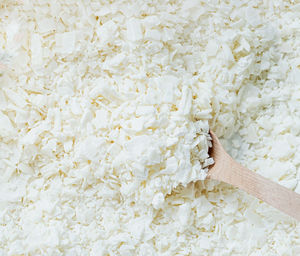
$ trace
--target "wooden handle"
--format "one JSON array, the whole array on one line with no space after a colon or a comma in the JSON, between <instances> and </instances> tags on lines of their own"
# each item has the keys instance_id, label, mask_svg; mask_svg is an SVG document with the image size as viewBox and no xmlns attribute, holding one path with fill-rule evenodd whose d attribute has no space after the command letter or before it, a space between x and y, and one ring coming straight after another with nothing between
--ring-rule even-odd
<instances>
[{"instance_id":1,"label":"wooden handle","mask_svg":"<svg viewBox=\"0 0 300 256\"><path fill-rule=\"evenodd\" d=\"M215 134L211 130L210 133L213 146L210 151L210 154L216 162L210 169L208 173L208 178L210 178L228 183L237 187L256 197L265 202L300 221L300 195L294 192L251 171L234 161L226 152Z\"/></svg>"},{"instance_id":2,"label":"wooden handle","mask_svg":"<svg viewBox=\"0 0 300 256\"><path fill-rule=\"evenodd\" d=\"M274 182L267 179L260 175L253 172L242 166L236 162L228 155L225 159L224 167L222 174L219 172L211 172L211 178L219 180L233 185L241 189L265 202L276 208L300 221L300 195Z\"/></svg>"}]
</instances>

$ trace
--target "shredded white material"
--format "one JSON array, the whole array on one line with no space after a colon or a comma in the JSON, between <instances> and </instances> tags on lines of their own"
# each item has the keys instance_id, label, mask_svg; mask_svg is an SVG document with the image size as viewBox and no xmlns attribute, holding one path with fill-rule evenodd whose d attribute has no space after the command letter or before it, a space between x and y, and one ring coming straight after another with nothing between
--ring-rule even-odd
<instances>
[{"instance_id":1,"label":"shredded white material","mask_svg":"<svg viewBox=\"0 0 300 256\"><path fill-rule=\"evenodd\" d=\"M13 255L208 255L300 255L300 225L290 218L261 202L227 185L204 180L209 166L213 161L208 154L210 143L208 132L209 128L215 131L232 156L250 169L300 193L300 63L299 16L300 4L295 1L216 1L212 0L138 1L60 1L2 0L0 6L0 256Z\"/></svg>"}]
</instances>

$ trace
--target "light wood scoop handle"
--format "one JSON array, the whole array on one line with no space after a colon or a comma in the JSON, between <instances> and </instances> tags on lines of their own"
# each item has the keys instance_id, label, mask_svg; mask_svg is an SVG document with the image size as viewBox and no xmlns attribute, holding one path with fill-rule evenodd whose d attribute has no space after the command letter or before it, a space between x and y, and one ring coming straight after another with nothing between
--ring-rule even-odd
<instances>
[{"instance_id":1,"label":"light wood scoop handle","mask_svg":"<svg viewBox=\"0 0 300 256\"><path fill-rule=\"evenodd\" d=\"M213 146L209 154L214 158L215 164L210 169L208 173L208 178L228 183L237 187L265 202L300 221L300 195L272 181L267 179L260 175L253 172L242 166L231 158L223 148L215 134L210 131Z\"/></svg>"}]
</instances>

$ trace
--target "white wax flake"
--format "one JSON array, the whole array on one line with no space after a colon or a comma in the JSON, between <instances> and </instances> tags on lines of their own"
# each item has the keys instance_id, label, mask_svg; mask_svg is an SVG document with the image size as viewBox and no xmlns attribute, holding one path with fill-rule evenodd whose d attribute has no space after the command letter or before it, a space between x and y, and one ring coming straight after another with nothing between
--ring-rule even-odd
<instances>
[{"instance_id":1,"label":"white wax flake","mask_svg":"<svg viewBox=\"0 0 300 256\"><path fill-rule=\"evenodd\" d=\"M8 132L14 129L13 126L12 122L10 120L7 115L6 115L0 111L0 127L3 132Z\"/></svg>"},{"instance_id":2,"label":"white wax flake","mask_svg":"<svg viewBox=\"0 0 300 256\"><path fill-rule=\"evenodd\" d=\"M155 209L158 209L162 207L164 202L164 195L160 192L158 193L153 197L152 204Z\"/></svg>"},{"instance_id":3,"label":"white wax flake","mask_svg":"<svg viewBox=\"0 0 300 256\"><path fill-rule=\"evenodd\" d=\"M20 26L16 21L13 21L13 22L7 25L6 28L7 41L11 44L13 44L16 39L17 33L19 32Z\"/></svg>"},{"instance_id":4,"label":"white wax flake","mask_svg":"<svg viewBox=\"0 0 300 256\"><path fill-rule=\"evenodd\" d=\"M105 109L101 109L96 111L96 116L92 121L96 128L98 129L102 128L106 128L108 126L109 120L109 114Z\"/></svg>"},{"instance_id":5,"label":"white wax flake","mask_svg":"<svg viewBox=\"0 0 300 256\"><path fill-rule=\"evenodd\" d=\"M257 9L251 8L253 7L248 7L246 10L245 16L246 14L246 20L251 26L255 27L261 24L261 20L258 12Z\"/></svg>"},{"instance_id":6,"label":"white wax flake","mask_svg":"<svg viewBox=\"0 0 300 256\"><path fill-rule=\"evenodd\" d=\"M42 19L38 24L38 26L39 32L45 34L43 33L48 33L54 31L56 29L56 25L53 19L44 18L46 19Z\"/></svg>"},{"instance_id":7,"label":"white wax flake","mask_svg":"<svg viewBox=\"0 0 300 256\"><path fill-rule=\"evenodd\" d=\"M300 83L300 70L298 66L297 68L293 68L292 72L289 74L289 79L294 83Z\"/></svg>"},{"instance_id":8,"label":"white wax flake","mask_svg":"<svg viewBox=\"0 0 300 256\"><path fill-rule=\"evenodd\" d=\"M70 152L73 146L73 141L71 140L67 141L64 143L64 148L65 152L68 152L66 153Z\"/></svg>"},{"instance_id":9,"label":"white wax flake","mask_svg":"<svg viewBox=\"0 0 300 256\"><path fill-rule=\"evenodd\" d=\"M24 181L20 181L16 184L11 184L3 185L0 190L0 195L1 195L0 199L0 203L8 202L12 203L16 203L20 201L23 196L25 195L26 191L26 185Z\"/></svg>"},{"instance_id":10,"label":"white wax flake","mask_svg":"<svg viewBox=\"0 0 300 256\"><path fill-rule=\"evenodd\" d=\"M182 97L180 102L178 108L181 114L186 115L188 115L190 113L192 102L192 94L189 88L188 87L184 87L182 93Z\"/></svg>"},{"instance_id":11,"label":"white wax flake","mask_svg":"<svg viewBox=\"0 0 300 256\"><path fill-rule=\"evenodd\" d=\"M34 64L39 65L42 63L42 47L41 36L38 34L33 34L31 38L31 50L32 60Z\"/></svg>"},{"instance_id":12,"label":"white wax flake","mask_svg":"<svg viewBox=\"0 0 300 256\"><path fill-rule=\"evenodd\" d=\"M168 138L166 142L166 146L169 147L173 146L174 145L178 142L178 138L174 137L176 138Z\"/></svg>"},{"instance_id":13,"label":"white wax flake","mask_svg":"<svg viewBox=\"0 0 300 256\"><path fill-rule=\"evenodd\" d=\"M19 163L18 165L18 169L22 172L28 174L32 174L33 172L32 168L28 165L23 163Z\"/></svg>"},{"instance_id":14,"label":"white wax flake","mask_svg":"<svg viewBox=\"0 0 300 256\"><path fill-rule=\"evenodd\" d=\"M197 217L201 217L205 216L214 208L212 204L204 197L199 197L201 198L196 199L194 203L196 207L197 210L196 211Z\"/></svg>"},{"instance_id":15,"label":"white wax flake","mask_svg":"<svg viewBox=\"0 0 300 256\"><path fill-rule=\"evenodd\" d=\"M170 173L168 174L176 173L178 168L178 161L175 157L171 157L167 159L166 164L166 168L162 171L165 173Z\"/></svg>"},{"instance_id":16,"label":"white wax flake","mask_svg":"<svg viewBox=\"0 0 300 256\"><path fill-rule=\"evenodd\" d=\"M161 34L162 33L157 30L149 29L148 28L145 32L145 36L144 37L147 41L147 39L160 41L162 36Z\"/></svg>"},{"instance_id":17,"label":"white wax flake","mask_svg":"<svg viewBox=\"0 0 300 256\"><path fill-rule=\"evenodd\" d=\"M44 145L43 149L48 151L49 152L55 152L57 147L57 141L54 139L50 139L52 140L49 140L45 146Z\"/></svg>"},{"instance_id":18,"label":"white wax flake","mask_svg":"<svg viewBox=\"0 0 300 256\"><path fill-rule=\"evenodd\" d=\"M147 120L144 118L140 117L140 118L133 119L130 124L131 125L131 129L137 132L141 131L145 128L145 124Z\"/></svg>"},{"instance_id":19,"label":"white wax flake","mask_svg":"<svg viewBox=\"0 0 300 256\"><path fill-rule=\"evenodd\" d=\"M185 185L190 181L188 180L192 180L191 176L190 178L191 173L190 171L192 167L190 163L187 161L181 160L183 161L180 161L178 170L175 174L176 185L181 184Z\"/></svg>"},{"instance_id":20,"label":"white wax flake","mask_svg":"<svg viewBox=\"0 0 300 256\"><path fill-rule=\"evenodd\" d=\"M165 76L155 79L155 81L157 84L157 85L162 93L161 95L162 99L163 102L170 103L174 102L174 97L175 97L174 93L176 93L176 89L178 86L180 82L180 81L177 77L173 76Z\"/></svg>"},{"instance_id":21,"label":"white wax flake","mask_svg":"<svg viewBox=\"0 0 300 256\"><path fill-rule=\"evenodd\" d=\"M271 151L270 153L275 159L280 158L285 158L290 157L294 150L288 142L289 141L280 140L278 141L274 141L273 145L271 147Z\"/></svg>"},{"instance_id":22,"label":"white wax flake","mask_svg":"<svg viewBox=\"0 0 300 256\"><path fill-rule=\"evenodd\" d=\"M143 37L142 29L141 24L139 20L134 18L130 18L126 23L127 33L127 38L129 41L133 41L133 42L141 40Z\"/></svg>"},{"instance_id":23,"label":"white wax flake","mask_svg":"<svg viewBox=\"0 0 300 256\"><path fill-rule=\"evenodd\" d=\"M85 159L91 160L95 160L104 152L105 148L104 149L105 142L103 139L95 137L96 136L91 136L87 138L82 142L76 145L76 148L78 153L78 157L82 157Z\"/></svg>"},{"instance_id":24,"label":"white wax flake","mask_svg":"<svg viewBox=\"0 0 300 256\"><path fill-rule=\"evenodd\" d=\"M145 227L148 223L146 222L149 222L149 219L145 218L141 217L142 218L136 218L131 220L128 224L128 228L134 239L141 240L143 235L145 231Z\"/></svg>"},{"instance_id":25,"label":"white wax flake","mask_svg":"<svg viewBox=\"0 0 300 256\"><path fill-rule=\"evenodd\" d=\"M142 20L144 25L147 27L151 27L152 28L158 26L161 22L161 21L158 16L154 15L151 15L147 16Z\"/></svg>"},{"instance_id":26,"label":"white wax flake","mask_svg":"<svg viewBox=\"0 0 300 256\"><path fill-rule=\"evenodd\" d=\"M105 62L104 66L104 69L106 65L105 64L107 64L109 66L113 66L117 67L120 66L121 63L125 63L124 62L126 59L126 55L122 53L120 54L119 54L115 56L111 59L110 60Z\"/></svg>"},{"instance_id":27,"label":"white wax flake","mask_svg":"<svg viewBox=\"0 0 300 256\"><path fill-rule=\"evenodd\" d=\"M75 49L76 36L76 32L72 31L73 32L67 32L56 34L55 35L56 48L59 53L69 54L73 52Z\"/></svg>"},{"instance_id":28,"label":"white wax flake","mask_svg":"<svg viewBox=\"0 0 300 256\"><path fill-rule=\"evenodd\" d=\"M89 123L90 122L92 118L92 114L90 110L87 109L83 114L80 121L82 127L86 126L88 122Z\"/></svg>"},{"instance_id":29,"label":"white wax flake","mask_svg":"<svg viewBox=\"0 0 300 256\"><path fill-rule=\"evenodd\" d=\"M80 103L75 100L77 99L73 99L70 104L71 106L71 111L74 115L78 115L82 114L82 109Z\"/></svg>"},{"instance_id":30,"label":"white wax flake","mask_svg":"<svg viewBox=\"0 0 300 256\"><path fill-rule=\"evenodd\" d=\"M136 113L139 116L145 116L151 114L149 115L153 115L156 114L156 110L155 107L151 106L137 106Z\"/></svg>"},{"instance_id":31,"label":"white wax flake","mask_svg":"<svg viewBox=\"0 0 300 256\"><path fill-rule=\"evenodd\" d=\"M219 47L219 46L215 40L212 40L208 41L206 48L206 52L207 56L212 57L210 56L215 56L218 51Z\"/></svg>"},{"instance_id":32,"label":"white wax flake","mask_svg":"<svg viewBox=\"0 0 300 256\"><path fill-rule=\"evenodd\" d=\"M21 94L22 93L17 93L12 90L8 89L5 90L5 91L8 98L17 106L21 108L24 108L27 104L27 103Z\"/></svg>"},{"instance_id":33,"label":"white wax flake","mask_svg":"<svg viewBox=\"0 0 300 256\"><path fill-rule=\"evenodd\" d=\"M179 221L182 227L186 226L188 224L191 211L191 205L189 203L185 203L185 204L179 206L178 209L178 215Z\"/></svg>"},{"instance_id":34,"label":"white wax flake","mask_svg":"<svg viewBox=\"0 0 300 256\"><path fill-rule=\"evenodd\" d=\"M114 89L113 86L108 83L109 82L101 78L99 78L95 82L94 81L95 85L94 89L90 92L90 96L93 98L97 98L97 97L101 96L109 100L114 101L119 101L121 100L118 94Z\"/></svg>"},{"instance_id":35,"label":"white wax flake","mask_svg":"<svg viewBox=\"0 0 300 256\"><path fill-rule=\"evenodd\" d=\"M137 136L124 145L128 152L128 159L132 159L133 158L137 159L141 163L147 165L151 165L160 163L161 158L159 146L158 141L157 141L149 136L143 135L141 136Z\"/></svg>"},{"instance_id":36,"label":"white wax flake","mask_svg":"<svg viewBox=\"0 0 300 256\"><path fill-rule=\"evenodd\" d=\"M232 52L230 48L227 44L222 44L222 46L220 47L222 47L224 59L229 62L234 61L234 56L233 58Z\"/></svg>"},{"instance_id":37,"label":"white wax flake","mask_svg":"<svg viewBox=\"0 0 300 256\"><path fill-rule=\"evenodd\" d=\"M114 39L116 34L118 33L117 30L118 28L114 21L110 20L106 22L103 25L98 28L97 28L96 32L98 36L100 41L102 44L106 44L110 42Z\"/></svg>"},{"instance_id":38,"label":"white wax flake","mask_svg":"<svg viewBox=\"0 0 300 256\"><path fill-rule=\"evenodd\" d=\"M206 159L205 160L203 166L203 167L207 167L213 164L214 164L214 162L213 158L208 158Z\"/></svg>"},{"instance_id":39,"label":"white wax flake","mask_svg":"<svg viewBox=\"0 0 300 256\"><path fill-rule=\"evenodd\" d=\"M243 37L240 42L241 48L242 49L247 51L248 53L250 50L250 46L247 40Z\"/></svg>"}]
</instances>

